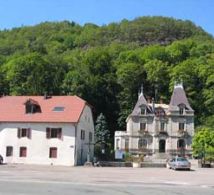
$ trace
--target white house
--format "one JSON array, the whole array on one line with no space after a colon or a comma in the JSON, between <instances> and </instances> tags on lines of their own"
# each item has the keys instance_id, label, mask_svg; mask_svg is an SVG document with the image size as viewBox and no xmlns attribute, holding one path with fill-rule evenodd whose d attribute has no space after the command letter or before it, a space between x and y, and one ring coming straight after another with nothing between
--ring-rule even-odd
<instances>
[{"instance_id":1,"label":"white house","mask_svg":"<svg viewBox=\"0 0 214 195\"><path fill-rule=\"evenodd\" d=\"M85 163L88 157L93 158L94 146L93 148L94 134L94 126L91 108L87 103L87 102L76 96L54 96L50 97L36 96L5 96L0 98L0 153L3 157L5 163L15 163L38 164L74 166Z\"/></svg>"},{"instance_id":2,"label":"white house","mask_svg":"<svg viewBox=\"0 0 214 195\"><path fill-rule=\"evenodd\" d=\"M142 154L154 157L155 158L168 158L175 155L190 156L192 155L192 138L194 134L194 111L191 107L187 98L182 84L176 84L174 87L173 93L169 104L158 103L146 101L143 92L143 87L139 93L139 97L135 106L132 112L128 117L126 121L127 125L126 131L115 131L115 150L118 150L122 152L128 151L133 154Z\"/></svg>"}]
</instances>

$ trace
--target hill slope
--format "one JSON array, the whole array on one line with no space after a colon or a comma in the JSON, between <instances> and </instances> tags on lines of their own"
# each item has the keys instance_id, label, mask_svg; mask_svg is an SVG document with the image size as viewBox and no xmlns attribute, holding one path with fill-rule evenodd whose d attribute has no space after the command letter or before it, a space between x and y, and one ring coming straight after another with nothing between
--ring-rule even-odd
<instances>
[{"instance_id":1,"label":"hill slope","mask_svg":"<svg viewBox=\"0 0 214 195\"><path fill-rule=\"evenodd\" d=\"M16 28L9 30L0 31L0 89L1 94L29 95L41 95L46 92L53 95L68 94L75 94L81 96L94 106L95 117L102 111L106 116L112 133L118 128L125 128L125 119L128 115L136 102L138 88L143 82L146 96L154 97L156 92L156 102L161 98L168 102L171 94L171 91L174 81L183 80L186 90L192 106L196 112L196 124L200 124L205 123L207 116L212 122L212 115L214 111L214 41L212 36L205 32L202 28L195 26L192 22L163 17L141 17L132 21L124 20L119 23L112 23L102 27L92 24L87 24L81 26L73 22L45 22L35 26Z\"/></svg>"}]
</instances>

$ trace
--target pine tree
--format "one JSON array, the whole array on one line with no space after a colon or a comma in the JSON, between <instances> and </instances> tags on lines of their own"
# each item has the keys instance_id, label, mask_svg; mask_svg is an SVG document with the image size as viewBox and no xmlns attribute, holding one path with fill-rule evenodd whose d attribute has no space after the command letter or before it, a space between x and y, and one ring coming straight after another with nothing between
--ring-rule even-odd
<instances>
[{"instance_id":1,"label":"pine tree","mask_svg":"<svg viewBox=\"0 0 214 195\"><path fill-rule=\"evenodd\" d=\"M109 140L110 136L110 131L109 131L105 116L101 113L97 118L96 122L95 131L95 142L98 143L102 143L107 144Z\"/></svg>"}]
</instances>

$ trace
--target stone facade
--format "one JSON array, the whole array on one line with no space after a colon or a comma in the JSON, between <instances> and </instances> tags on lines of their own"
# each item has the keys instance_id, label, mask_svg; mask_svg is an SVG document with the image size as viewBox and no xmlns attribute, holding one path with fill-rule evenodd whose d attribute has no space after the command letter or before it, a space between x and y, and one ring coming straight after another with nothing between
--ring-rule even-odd
<instances>
[{"instance_id":1,"label":"stone facade","mask_svg":"<svg viewBox=\"0 0 214 195\"><path fill-rule=\"evenodd\" d=\"M156 158L168 158L175 155L190 156L192 155L192 147L191 149L192 138L194 134L194 112L189 103L182 85L178 84L174 86L174 90L172 95L171 100L169 105L163 103L157 104L153 102L151 103L147 102L141 89L138 100L133 111L128 117L126 121L127 123L127 127L126 131L115 131L115 150L119 150L123 152L128 151L133 154L142 154Z\"/></svg>"}]
</instances>

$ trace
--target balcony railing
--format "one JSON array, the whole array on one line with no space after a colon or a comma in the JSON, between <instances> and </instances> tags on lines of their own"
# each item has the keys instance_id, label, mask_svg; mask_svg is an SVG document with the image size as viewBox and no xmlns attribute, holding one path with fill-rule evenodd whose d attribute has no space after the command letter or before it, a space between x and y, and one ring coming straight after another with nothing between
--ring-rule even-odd
<instances>
[{"instance_id":1,"label":"balcony railing","mask_svg":"<svg viewBox=\"0 0 214 195\"><path fill-rule=\"evenodd\" d=\"M149 133L147 129L142 129L137 131L139 132L137 133L142 134L148 134Z\"/></svg>"},{"instance_id":2,"label":"balcony railing","mask_svg":"<svg viewBox=\"0 0 214 195\"><path fill-rule=\"evenodd\" d=\"M180 129L177 131L177 135L180 136L188 136L188 132L184 129Z\"/></svg>"},{"instance_id":3,"label":"balcony railing","mask_svg":"<svg viewBox=\"0 0 214 195\"><path fill-rule=\"evenodd\" d=\"M167 131L166 130L162 130L156 129L155 132L156 135L168 135Z\"/></svg>"}]
</instances>

